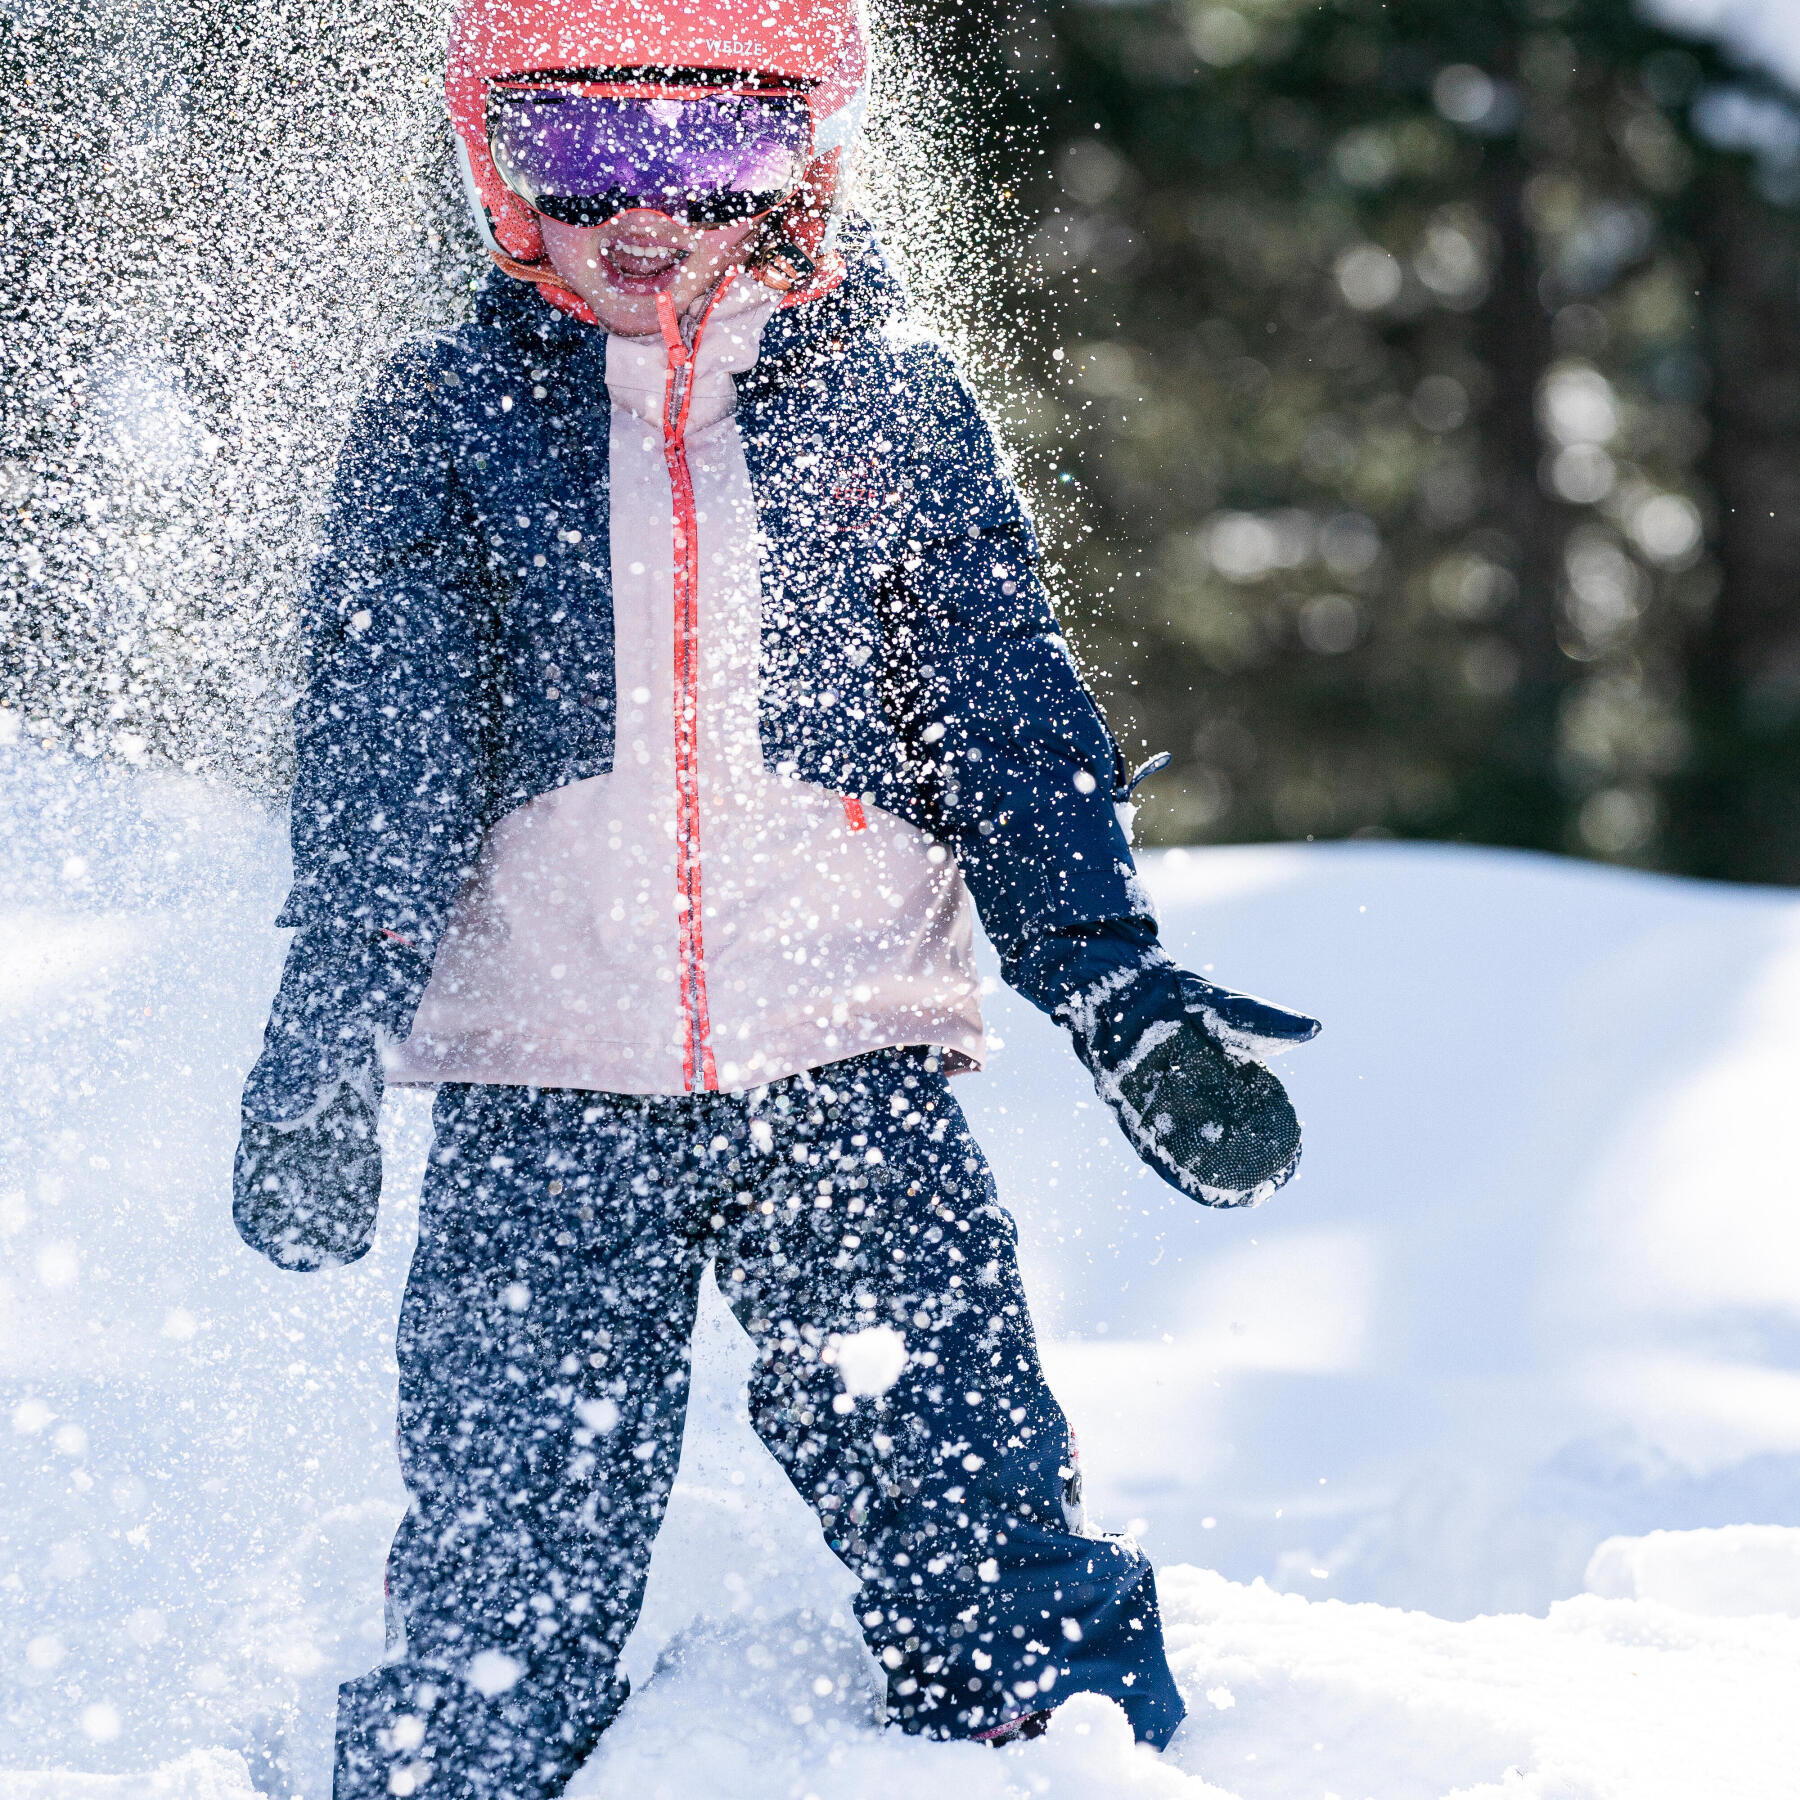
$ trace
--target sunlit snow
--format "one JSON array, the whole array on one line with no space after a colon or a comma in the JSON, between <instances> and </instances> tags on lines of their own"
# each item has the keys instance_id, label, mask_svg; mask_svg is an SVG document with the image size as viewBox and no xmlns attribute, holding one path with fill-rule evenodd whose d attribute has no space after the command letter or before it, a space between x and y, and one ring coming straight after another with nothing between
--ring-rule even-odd
<instances>
[{"instance_id":1,"label":"sunlit snow","mask_svg":"<svg viewBox=\"0 0 1800 1800\"><path fill-rule=\"evenodd\" d=\"M1800 1062L1800 901L1490 852L1358 846L1175 853L1149 861L1173 946L1196 966L1319 1014L1327 1033L1285 1060L1310 1136L1299 1181L1254 1216L1203 1212L1138 1172L1054 1029L999 990L990 996L991 1072L957 1084L1017 1215L1051 1378L1081 1432L1090 1503L1105 1527L1135 1531L1158 1559L1173 1663L1193 1716L1165 1759L1137 1749L1110 1705L1077 1699L1045 1739L1013 1750L926 1745L873 1729L871 1670L845 1606L850 1587L741 1415L747 1345L715 1302L704 1311L685 1460L628 1664L638 1691L572 1795L896 1798L929 1783L977 1798L1238 1795L1243 1800L1637 1800L1786 1794L1800 1743L1790 1698L1800 1666L1800 1440L1786 1348L1800 1313L1790 1106ZM333 1686L381 1654L381 1558L403 1502L392 1455L392 1335L428 1121L420 1095L390 1098L387 1213L368 1261L328 1276L281 1275L237 1243L227 1201L236 1097L279 966L280 822L190 779L63 759L19 742L0 750L0 1232L5 1235L2 1702L0 1800L323 1794ZM893 1344L839 1344L844 1385L873 1392L892 1376Z\"/></svg>"}]
</instances>

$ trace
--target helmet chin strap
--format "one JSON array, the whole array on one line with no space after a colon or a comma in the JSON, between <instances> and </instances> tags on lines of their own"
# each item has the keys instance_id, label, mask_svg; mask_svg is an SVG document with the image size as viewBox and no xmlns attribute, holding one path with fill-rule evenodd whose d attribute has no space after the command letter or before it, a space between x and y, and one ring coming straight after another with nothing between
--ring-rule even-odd
<instances>
[{"instance_id":1,"label":"helmet chin strap","mask_svg":"<svg viewBox=\"0 0 1800 1800\"><path fill-rule=\"evenodd\" d=\"M777 293L784 295L807 285L817 274L817 261L804 250L788 231L785 205L766 217L745 248L744 267L754 278Z\"/></svg>"}]
</instances>

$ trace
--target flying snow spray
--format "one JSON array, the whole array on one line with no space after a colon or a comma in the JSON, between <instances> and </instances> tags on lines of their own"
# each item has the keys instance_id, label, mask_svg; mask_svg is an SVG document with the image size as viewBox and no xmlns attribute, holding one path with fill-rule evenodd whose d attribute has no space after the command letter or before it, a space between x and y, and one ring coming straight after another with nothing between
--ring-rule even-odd
<instances>
[{"instance_id":1,"label":"flying snow spray","mask_svg":"<svg viewBox=\"0 0 1800 1800\"><path fill-rule=\"evenodd\" d=\"M0 326L7 364L0 407L0 731L130 762L158 761L278 799L289 785L290 717L299 678L296 615L321 503L357 401L399 339L460 323L488 266L455 164L441 86L447 9L431 0L324 9L283 0L224 7L215 0L19 0L0 19L0 63L13 101L0 140ZM1016 362L1016 223L1004 172L985 168L965 124L972 81L937 30L896 14L874 20L873 102L851 201L873 218L910 288L917 321L948 338L1002 418Z\"/></svg>"}]
</instances>

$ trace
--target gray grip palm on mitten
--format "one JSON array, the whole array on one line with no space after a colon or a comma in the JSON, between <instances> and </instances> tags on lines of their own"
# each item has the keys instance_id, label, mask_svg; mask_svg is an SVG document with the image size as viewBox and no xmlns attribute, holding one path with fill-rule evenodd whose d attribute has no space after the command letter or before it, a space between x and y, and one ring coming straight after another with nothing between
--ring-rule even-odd
<instances>
[{"instance_id":1,"label":"gray grip palm on mitten","mask_svg":"<svg viewBox=\"0 0 1800 1800\"><path fill-rule=\"evenodd\" d=\"M1137 1154L1166 1182L1207 1205L1234 1206L1259 1203L1291 1177L1300 1157L1301 1127L1284 1087L1262 1059L1318 1035L1318 1021L1261 1000L1226 990L1173 965L1157 943L1153 925L1136 919L1081 927L1039 939L1014 958L1008 975L1026 996L1069 1028L1074 1047Z\"/></svg>"},{"instance_id":2,"label":"gray grip palm on mitten","mask_svg":"<svg viewBox=\"0 0 1800 1800\"><path fill-rule=\"evenodd\" d=\"M1170 966L1147 968L1111 991L1080 998L1067 1009L1075 1047L1138 1155L1165 1180L1206 1205L1256 1205L1292 1176L1300 1157L1301 1125L1283 1085L1259 1058L1317 1035L1319 1022L1226 990Z\"/></svg>"}]
</instances>

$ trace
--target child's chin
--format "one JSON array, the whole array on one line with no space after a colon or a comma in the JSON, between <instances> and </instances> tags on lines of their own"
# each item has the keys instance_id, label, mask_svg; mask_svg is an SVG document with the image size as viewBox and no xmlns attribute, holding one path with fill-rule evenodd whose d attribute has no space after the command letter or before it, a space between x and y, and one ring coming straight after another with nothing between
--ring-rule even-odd
<instances>
[{"instance_id":1,"label":"child's chin","mask_svg":"<svg viewBox=\"0 0 1800 1800\"><path fill-rule=\"evenodd\" d=\"M657 288L632 292L607 281L590 281L581 295L603 329L619 337L641 337L657 331ZM660 291L666 293L674 283L669 283Z\"/></svg>"}]
</instances>

